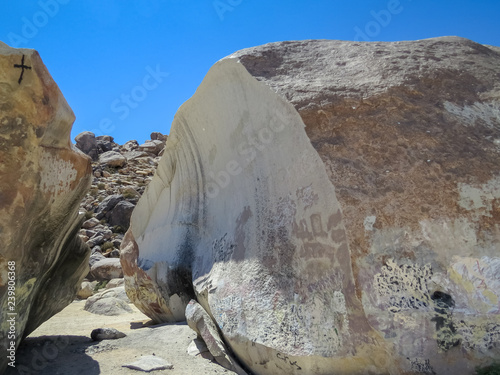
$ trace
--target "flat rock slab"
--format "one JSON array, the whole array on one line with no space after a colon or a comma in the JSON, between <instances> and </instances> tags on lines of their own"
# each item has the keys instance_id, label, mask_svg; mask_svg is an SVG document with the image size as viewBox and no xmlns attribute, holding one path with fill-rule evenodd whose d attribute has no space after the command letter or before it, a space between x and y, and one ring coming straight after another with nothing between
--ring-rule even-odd
<instances>
[{"instance_id":1,"label":"flat rock slab","mask_svg":"<svg viewBox=\"0 0 500 375\"><path fill-rule=\"evenodd\" d=\"M152 355L144 356L139 359L139 360L134 362L130 364L122 365L125 367L140 371L149 372L159 370L173 369L173 365L168 362L162 358Z\"/></svg>"}]
</instances>

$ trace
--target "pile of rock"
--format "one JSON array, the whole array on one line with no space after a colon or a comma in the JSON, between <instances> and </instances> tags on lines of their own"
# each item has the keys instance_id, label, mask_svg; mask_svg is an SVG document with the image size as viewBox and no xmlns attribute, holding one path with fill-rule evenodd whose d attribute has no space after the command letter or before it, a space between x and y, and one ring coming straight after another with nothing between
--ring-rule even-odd
<instances>
[{"instance_id":1,"label":"pile of rock","mask_svg":"<svg viewBox=\"0 0 500 375\"><path fill-rule=\"evenodd\" d=\"M92 166L93 178L91 188L80 204L80 208L85 214L86 218L79 233L80 237L91 249L91 256L89 261L90 271L78 294L78 298L85 299L89 297L101 286L111 279L124 278L119 259L120 255L119 250L123 236L129 226L131 214L138 200L151 180L166 143L167 136L157 132L151 133L151 139L140 145L135 139L120 145L114 142L114 138L108 135L96 136L91 131L78 134L75 138L77 148L92 158Z\"/></svg>"}]
</instances>

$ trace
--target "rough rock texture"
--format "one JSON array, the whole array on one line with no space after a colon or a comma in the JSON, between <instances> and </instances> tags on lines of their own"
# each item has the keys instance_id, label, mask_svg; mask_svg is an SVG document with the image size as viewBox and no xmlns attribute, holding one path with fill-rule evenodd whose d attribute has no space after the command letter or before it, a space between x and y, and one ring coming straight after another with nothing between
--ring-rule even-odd
<instances>
[{"instance_id":1,"label":"rough rock texture","mask_svg":"<svg viewBox=\"0 0 500 375\"><path fill-rule=\"evenodd\" d=\"M93 282L87 281L83 281L81 284L80 288L77 293L77 298L82 299L86 299L94 294L94 291L98 283L97 281L91 281Z\"/></svg>"},{"instance_id":2,"label":"rough rock texture","mask_svg":"<svg viewBox=\"0 0 500 375\"><path fill-rule=\"evenodd\" d=\"M123 286L110 289L106 289L90 297L88 297L85 303L84 310L92 313L101 315L114 316L126 313L134 312L129 305L130 301L127 296Z\"/></svg>"},{"instance_id":3,"label":"rough rock texture","mask_svg":"<svg viewBox=\"0 0 500 375\"><path fill-rule=\"evenodd\" d=\"M254 374L474 374L475 368L500 358L500 97L500 50L455 37L386 44L327 41L284 42L244 50L216 63L191 99L179 109L156 174L137 205L120 251L127 293L136 306L156 321L180 319L175 313L195 296L219 327L228 346Z\"/></svg>"},{"instance_id":4,"label":"rough rock texture","mask_svg":"<svg viewBox=\"0 0 500 375\"><path fill-rule=\"evenodd\" d=\"M94 160L98 160L98 148L96 139L94 133L86 131L79 134L75 137L76 147L86 154L90 156Z\"/></svg>"},{"instance_id":5,"label":"rough rock texture","mask_svg":"<svg viewBox=\"0 0 500 375\"><path fill-rule=\"evenodd\" d=\"M107 328L100 328L94 329L91 333L91 338L93 341L110 340L120 339L121 338L126 337L126 334L114 328L110 328L106 327Z\"/></svg>"},{"instance_id":6,"label":"rough rock texture","mask_svg":"<svg viewBox=\"0 0 500 375\"><path fill-rule=\"evenodd\" d=\"M64 308L73 299L88 268L89 249L80 239L77 234L84 217L78 214L79 203L90 185L91 164L89 158L70 145L70 131L75 116L35 50L13 49L0 42L0 274L0 306L3 315L0 320L0 374L6 366L6 347L12 341L19 342L43 322ZM18 313L15 317L16 339L11 340L6 337L9 330L8 313ZM9 271L15 272L15 301L9 300L8 285L9 277L14 277ZM15 271L7 268L15 261Z\"/></svg>"},{"instance_id":7,"label":"rough rock texture","mask_svg":"<svg viewBox=\"0 0 500 375\"><path fill-rule=\"evenodd\" d=\"M218 329L215 323L202 306L192 299L186 307L186 319L188 324L206 344L207 348L217 363L226 368L240 375L246 375L247 373L237 364L219 335Z\"/></svg>"},{"instance_id":8,"label":"rough rock texture","mask_svg":"<svg viewBox=\"0 0 500 375\"><path fill-rule=\"evenodd\" d=\"M114 151L107 151L105 152L99 156L99 163L110 167L122 167L127 163L127 159L121 153Z\"/></svg>"},{"instance_id":9,"label":"rough rock texture","mask_svg":"<svg viewBox=\"0 0 500 375\"><path fill-rule=\"evenodd\" d=\"M110 280L123 277L123 273L121 265L120 260L116 258L104 258L99 260L93 264L90 270L90 274L97 280Z\"/></svg>"}]
</instances>

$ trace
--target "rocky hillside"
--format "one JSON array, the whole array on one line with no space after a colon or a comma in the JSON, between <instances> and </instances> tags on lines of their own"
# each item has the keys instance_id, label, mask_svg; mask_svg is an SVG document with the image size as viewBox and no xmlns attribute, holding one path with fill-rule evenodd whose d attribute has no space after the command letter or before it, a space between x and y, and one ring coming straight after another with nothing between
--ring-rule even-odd
<instances>
[{"instance_id":1,"label":"rocky hillside","mask_svg":"<svg viewBox=\"0 0 500 375\"><path fill-rule=\"evenodd\" d=\"M85 214L85 220L79 233L80 237L92 250L89 264L91 269L88 279L107 280L111 279L117 274L121 276L121 267L118 259L120 255L119 250L123 236L129 226L131 214L138 200L151 180L164 149L167 136L157 132L151 133L151 139L140 145L134 140L129 141L122 145L117 144L111 136L96 136L90 132L83 132L75 137L76 147L92 158L92 186L80 204L80 208ZM98 262L107 258L118 258L113 262ZM104 271L98 264L105 266Z\"/></svg>"}]
</instances>

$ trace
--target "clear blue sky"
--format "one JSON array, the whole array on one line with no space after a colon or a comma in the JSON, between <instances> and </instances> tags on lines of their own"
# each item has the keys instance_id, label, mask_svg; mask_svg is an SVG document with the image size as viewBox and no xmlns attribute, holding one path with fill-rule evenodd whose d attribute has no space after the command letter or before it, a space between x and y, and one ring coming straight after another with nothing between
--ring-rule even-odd
<instances>
[{"instance_id":1,"label":"clear blue sky","mask_svg":"<svg viewBox=\"0 0 500 375\"><path fill-rule=\"evenodd\" d=\"M3 1L0 7L0 39L12 46L33 48L39 51L43 60L76 114L72 137L85 130L94 131L97 135L110 134L121 144L133 138L143 143L152 131L168 133L174 115L180 105L192 95L209 69L217 60L240 49L276 41L309 39L372 40L386 41L409 40L449 35L465 37L480 43L500 46L500 0L362 0L358 1L332 0L287 1L253 0L146 0L139 1L113 0L36 0Z\"/></svg>"}]
</instances>

